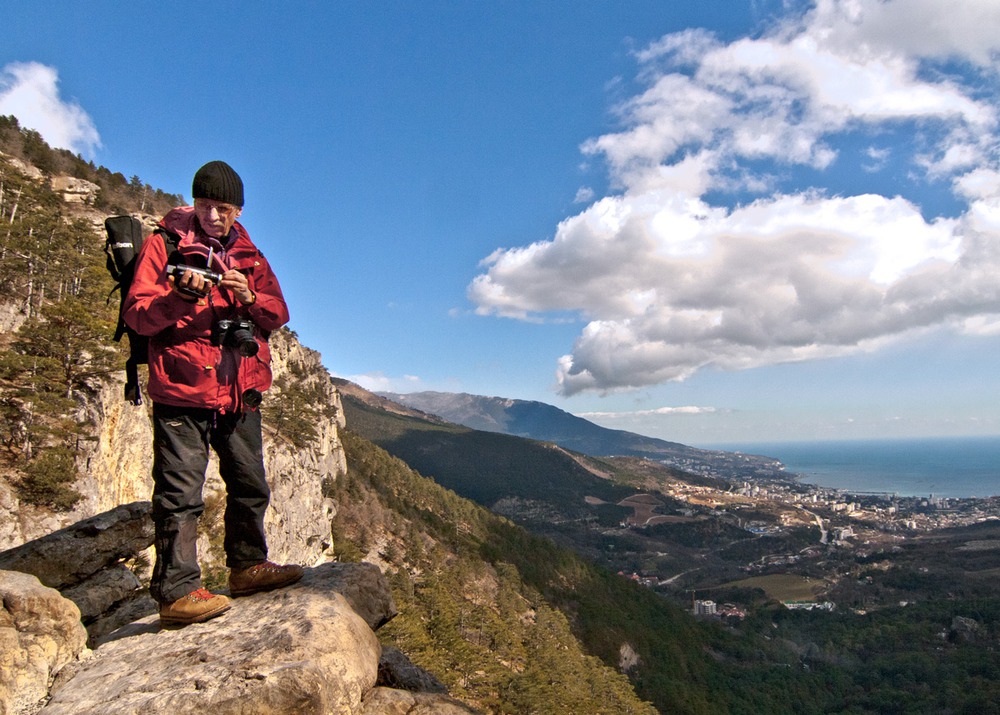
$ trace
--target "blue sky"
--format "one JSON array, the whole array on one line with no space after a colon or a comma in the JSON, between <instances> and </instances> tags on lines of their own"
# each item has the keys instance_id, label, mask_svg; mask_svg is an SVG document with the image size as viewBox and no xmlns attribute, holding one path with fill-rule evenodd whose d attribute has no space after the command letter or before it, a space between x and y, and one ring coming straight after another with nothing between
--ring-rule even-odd
<instances>
[{"instance_id":1,"label":"blue sky","mask_svg":"<svg viewBox=\"0 0 1000 715\"><path fill-rule=\"evenodd\" d=\"M1000 434L1000 109L1000 5L993 0L674 1L161 3L1 2L0 111L41 132L49 142L167 191L189 196L192 173L204 162L223 158L245 178L246 206L242 220L278 271L292 314L291 326L333 373L383 391L443 390L544 401L602 424L696 445L805 439Z\"/></svg>"}]
</instances>

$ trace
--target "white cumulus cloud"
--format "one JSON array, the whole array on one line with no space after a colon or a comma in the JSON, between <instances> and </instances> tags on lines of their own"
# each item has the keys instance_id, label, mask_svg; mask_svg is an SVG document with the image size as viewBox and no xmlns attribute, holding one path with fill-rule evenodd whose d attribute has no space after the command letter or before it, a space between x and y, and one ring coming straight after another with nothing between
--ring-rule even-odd
<instances>
[{"instance_id":1,"label":"white cumulus cloud","mask_svg":"<svg viewBox=\"0 0 1000 715\"><path fill-rule=\"evenodd\" d=\"M561 222L551 239L492 253L468 289L479 313L531 320L574 312L586 322L571 351L557 362L562 393L617 391L684 379L703 368L740 369L872 350L902 335L943 326L986 334L1000 321L1000 138L996 108L1000 33L984 31L980 23L1000 28L1000 3L975 0L819 0L807 14L789 18L764 37L724 43L701 29L668 35L637 54L645 89L619 107L621 130L585 141L583 153L604 158L618 191ZM889 157L909 162L910 184L951 189L967 210L948 217L928 217L903 184L855 194L826 190L820 182L839 160L844 137L857 137L859 174L877 173ZM777 185L795 172L810 177L807 183ZM742 192L740 201L721 202L719 192ZM899 28L911 28L922 43Z\"/></svg>"},{"instance_id":2,"label":"white cumulus cloud","mask_svg":"<svg viewBox=\"0 0 1000 715\"><path fill-rule=\"evenodd\" d=\"M63 99L60 95L58 73L54 68L35 62L7 64L0 72L0 115L14 115L21 126L37 131L49 145L92 157L94 151L101 146L100 136L91 118L76 102Z\"/></svg>"},{"instance_id":3,"label":"white cumulus cloud","mask_svg":"<svg viewBox=\"0 0 1000 715\"><path fill-rule=\"evenodd\" d=\"M422 380L418 376L406 375L399 377L389 376L379 371L343 376L348 380L371 392L398 392L403 393L421 390Z\"/></svg>"}]
</instances>

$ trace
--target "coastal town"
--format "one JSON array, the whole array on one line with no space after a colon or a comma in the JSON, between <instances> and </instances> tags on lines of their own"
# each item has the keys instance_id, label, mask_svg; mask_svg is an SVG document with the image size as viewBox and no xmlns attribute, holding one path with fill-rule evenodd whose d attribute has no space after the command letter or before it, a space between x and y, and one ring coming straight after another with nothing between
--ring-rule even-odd
<instances>
[{"instance_id":1,"label":"coastal town","mask_svg":"<svg viewBox=\"0 0 1000 715\"><path fill-rule=\"evenodd\" d=\"M732 452L712 452L713 460L676 458L661 461L667 466L723 483L732 483L734 474L742 480L742 486L721 488L676 482L666 488L664 493L679 500L719 509L736 509L766 505L778 510L785 524L814 521L835 540L854 537L868 529L883 533L927 531L973 524L992 519L1000 519L1000 495L980 498L947 498L933 495L907 496L889 492L840 490L802 482L795 474L789 474L782 463L776 459Z\"/></svg>"},{"instance_id":2,"label":"coastal town","mask_svg":"<svg viewBox=\"0 0 1000 715\"><path fill-rule=\"evenodd\" d=\"M630 497L617 505L631 510L619 527L642 537L648 556L638 561L655 566L620 573L642 585L687 602L687 606L697 617L729 620L744 618L744 604L713 599L713 594L740 587L761 588L789 609L835 610L839 604L859 612L891 602L902 603L919 596L880 586L879 574L910 568L930 582L932 569L944 568L952 556L993 556L1000 551L1000 496L958 499L935 496L908 496L885 492L852 492L804 483L775 459L721 452L658 462L663 469L656 489ZM939 542L944 545L928 565L922 564L913 551Z\"/></svg>"}]
</instances>

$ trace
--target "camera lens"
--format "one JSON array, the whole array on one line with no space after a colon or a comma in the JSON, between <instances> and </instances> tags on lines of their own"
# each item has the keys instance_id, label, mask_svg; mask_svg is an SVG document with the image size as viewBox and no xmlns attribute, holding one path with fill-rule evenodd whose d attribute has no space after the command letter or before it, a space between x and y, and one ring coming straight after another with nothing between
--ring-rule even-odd
<instances>
[{"instance_id":1,"label":"camera lens","mask_svg":"<svg viewBox=\"0 0 1000 715\"><path fill-rule=\"evenodd\" d=\"M240 329L235 332L233 337L239 352L244 357L251 357L256 355L259 349L258 344L250 331L244 329Z\"/></svg>"},{"instance_id":2,"label":"camera lens","mask_svg":"<svg viewBox=\"0 0 1000 715\"><path fill-rule=\"evenodd\" d=\"M250 409L256 409L261 404L263 397L261 391L251 388L244 391L242 398L243 404Z\"/></svg>"},{"instance_id":3,"label":"camera lens","mask_svg":"<svg viewBox=\"0 0 1000 715\"><path fill-rule=\"evenodd\" d=\"M253 325L248 321L241 321L233 323L230 329L232 331L231 336L232 340L231 345L236 348L243 357L251 357L257 354L259 346L253 334Z\"/></svg>"}]
</instances>

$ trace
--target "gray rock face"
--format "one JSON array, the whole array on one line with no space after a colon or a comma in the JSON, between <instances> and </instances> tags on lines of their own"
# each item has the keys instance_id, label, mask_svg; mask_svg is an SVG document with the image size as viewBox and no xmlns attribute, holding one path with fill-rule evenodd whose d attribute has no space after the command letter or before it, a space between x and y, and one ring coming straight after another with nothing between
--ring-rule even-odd
<instances>
[{"instance_id":1,"label":"gray rock face","mask_svg":"<svg viewBox=\"0 0 1000 715\"><path fill-rule=\"evenodd\" d=\"M443 694L447 692L446 687L430 673L414 665L404 653L397 648L391 646L384 647L379 665L379 684L393 688L411 691Z\"/></svg>"},{"instance_id":2,"label":"gray rock face","mask_svg":"<svg viewBox=\"0 0 1000 715\"><path fill-rule=\"evenodd\" d=\"M338 431L344 425L339 394L329 381L319 354L302 346L292 334L280 330L271 337L272 370L276 381L292 370L321 387L318 400L336 414L319 418L315 424L317 439L302 450L271 433L265 422L264 443L265 465L272 494L271 503L264 521L272 561L317 564L333 558L330 525L334 504L323 495L323 486L346 473L346 460ZM85 440L76 458L81 474L74 486L82 498L73 511L54 513L21 503L10 483L0 475L0 549L13 547L117 506L151 498L152 429L146 408L127 404L122 398L123 371L99 386L99 390L81 408L77 421L96 425L92 440ZM225 492L213 451L206 477L205 495L207 502ZM21 315L13 305L0 301L0 328ZM202 559L207 566L219 563L218 556L203 548ZM280 390L275 386L264 395L268 405L276 398Z\"/></svg>"},{"instance_id":3,"label":"gray rock face","mask_svg":"<svg viewBox=\"0 0 1000 715\"><path fill-rule=\"evenodd\" d=\"M319 403L330 406L336 415L333 419L323 418L314 423L318 439L306 450L265 434L265 463L272 496L265 523L270 558L275 561L317 564L330 559L334 556L330 524L334 512L333 501L323 496L323 483L334 481L347 472L346 459L338 431L345 426L339 394L332 385L318 353L303 346L286 331L278 331L271 336L270 344L272 367L276 383L289 371L304 376L297 378L297 383L315 385ZM276 384L265 395L264 413L281 391ZM216 478L208 484L221 490L221 479Z\"/></svg>"},{"instance_id":4,"label":"gray rock face","mask_svg":"<svg viewBox=\"0 0 1000 715\"><path fill-rule=\"evenodd\" d=\"M142 584L132 571L124 565L119 564L103 569L86 582L63 590L62 595L74 602L80 610L82 622L87 623L95 621L131 595L136 594L142 589Z\"/></svg>"},{"instance_id":5,"label":"gray rock face","mask_svg":"<svg viewBox=\"0 0 1000 715\"><path fill-rule=\"evenodd\" d=\"M76 585L105 568L148 548L153 543L153 524L149 517L150 502L138 502L120 506L47 535L0 553L0 568L33 574L45 585L60 589Z\"/></svg>"},{"instance_id":6,"label":"gray rock face","mask_svg":"<svg viewBox=\"0 0 1000 715\"><path fill-rule=\"evenodd\" d=\"M58 589L79 608L79 616L93 638L155 611L155 604L147 597L137 576L122 563L150 546L154 537L149 502L137 502L118 507L0 553L0 568L32 573L47 585Z\"/></svg>"},{"instance_id":7,"label":"gray rock face","mask_svg":"<svg viewBox=\"0 0 1000 715\"><path fill-rule=\"evenodd\" d=\"M0 715L12 715L36 711L39 702L45 698L51 678L61 668L84 652L87 635L76 606L53 589L42 585L36 577L28 574L9 571L0 571L0 694Z\"/></svg>"},{"instance_id":8,"label":"gray rock face","mask_svg":"<svg viewBox=\"0 0 1000 715\"><path fill-rule=\"evenodd\" d=\"M269 713L362 713L362 697L375 686L381 647L372 629L397 613L386 581L378 569L368 564L328 564L309 570L301 582L289 588L235 600L231 610L217 619L179 629L163 630L153 615L108 635L91 657L65 667L53 686L49 703L40 711L45 715L107 715L140 713L151 715L206 711L215 715Z\"/></svg>"}]
</instances>

